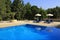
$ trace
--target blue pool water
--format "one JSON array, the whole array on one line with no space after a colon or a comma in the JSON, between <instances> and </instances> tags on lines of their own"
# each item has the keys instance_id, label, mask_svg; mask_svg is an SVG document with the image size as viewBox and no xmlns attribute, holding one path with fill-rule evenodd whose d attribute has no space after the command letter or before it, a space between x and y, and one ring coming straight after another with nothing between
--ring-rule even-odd
<instances>
[{"instance_id":1,"label":"blue pool water","mask_svg":"<svg viewBox=\"0 0 60 40\"><path fill-rule=\"evenodd\" d=\"M27 24L23 25L20 25L11 27L1 28L0 29L0 40L60 40L60 29L52 27L48 28L50 27L40 26ZM37 29L42 28L39 30Z\"/></svg>"}]
</instances>

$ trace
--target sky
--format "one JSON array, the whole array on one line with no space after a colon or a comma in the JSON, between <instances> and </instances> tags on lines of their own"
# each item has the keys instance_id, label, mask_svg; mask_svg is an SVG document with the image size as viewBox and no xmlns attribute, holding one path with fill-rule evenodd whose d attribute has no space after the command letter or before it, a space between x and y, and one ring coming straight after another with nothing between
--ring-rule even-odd
<instances>
[{"instance_id":1,"label":"sky","mask_svg":"<svg viewBox=\"0 0 60 40\"><path fill-rule=\"evenodd\" d=\"M60 0L23 0L25 4L28 2L32 5L35 5L39 7L39 8L42 7L44 9L53 8L57 6L59 6L60 8ZM12 1L13 1L14 0L12 0Z\"/></svg>"}]
</instances>

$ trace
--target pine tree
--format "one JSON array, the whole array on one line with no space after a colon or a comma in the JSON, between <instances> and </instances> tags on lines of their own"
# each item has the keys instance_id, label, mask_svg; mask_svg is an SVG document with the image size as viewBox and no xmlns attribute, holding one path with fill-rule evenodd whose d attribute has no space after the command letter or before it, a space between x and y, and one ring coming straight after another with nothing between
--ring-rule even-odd
<instances>
[{"instance_id":1,"label":"pine tree","mask_svg":"<svg viewBox=\"0 0 60 40\"><path fill-rule=\"evenodd\" d=\"M31 6L29 2L25 5L26 12L24 16L26 20L27 19L30 20L32 15L31 12ZM27 18L27 16L28 16L28 17Z\"/></svg>"},{"instance_id":2,"label":"pine tree","mask_svg":"<svg viewBox=\"0 0 60 40\"><path fill-rule=\"evenodd\" d=\"M5 4L5 0L0 0L0 17L4 18L5 16L5 9L6 11Z\"/></svg>"},{"instance_id":3,"label":"pine tree","mask_svg":"<svg viewBox=\"0 0 60 40\"><path fill-rule=\"evenodd\" d=\"M6 9L6 13L10 13L11 11L11 1L9 0L5 0Z\"/></svg>"},{"instance_id":4,"label":"pine tree","mask_svg":"<svg viewBox=\"0 0 60 40\"><path fill-rule=\"evenodd\" d=\"M14 0L14 2L12 4L11 9L12 7L12 12L15 12L16 13L15 16L16 19L21 19L21 15L23 10L23 0Z\"/></svg>"},{"instance_id":5,"label":"pine tree","mask_svg":"<svg viewBox=\"0 0 60 40\"><path fill-rule=\"evenodd\" d=\"M12 11L14 12L21 11L22 3L22 1L20 0L14 0L14 3L13 1L11 8L12 6Z\"/></svg>"},{"instance_id":6,"label":"pine tree","mask_svg":"<svg viewBox=\"0 0 60 40\"><path fill-rule=\"evenodd\" d=\"M10 18L11 16L10 17L11 11L11 1L9 0L5 0L5 7L6 11L5 9L5 15L4 20L12 19Z\"/></svg>"}]
</instances>

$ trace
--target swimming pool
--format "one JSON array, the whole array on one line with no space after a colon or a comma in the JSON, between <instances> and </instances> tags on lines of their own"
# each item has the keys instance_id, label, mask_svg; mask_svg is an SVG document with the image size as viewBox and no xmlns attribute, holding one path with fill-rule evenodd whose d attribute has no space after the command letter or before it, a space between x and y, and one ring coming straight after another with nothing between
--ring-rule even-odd
<instances>
[{"instance_id":1,"label":"swimming pool","mask_svg":"<svg viewBox=\"0 0 60 40\"><path fill-rule=\"evenodd\" d=\"M25 25L12 26L14 27L10 26L12 27L0 28L0 40L60 40L60 29L59 29L52 27L40 26L28 24L23 24Z\"/></svg>"}]
</instances>

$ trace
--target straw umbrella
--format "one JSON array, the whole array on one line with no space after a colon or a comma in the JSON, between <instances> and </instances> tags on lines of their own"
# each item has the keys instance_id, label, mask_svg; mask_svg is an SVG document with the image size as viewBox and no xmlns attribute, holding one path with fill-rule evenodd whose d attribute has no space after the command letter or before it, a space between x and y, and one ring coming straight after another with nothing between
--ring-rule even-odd
<instances>
[{"instance_id":1,"label":"straw umbrella","mask_svg":"<svg viewBox=\"0 0 60 40\"><path fill-rule=\"evenodd\" d=\"M47 16L53 16L53 14L47 14Z\"/></svg>"},{"instance_id":2,"label":"straw umbrella","mask_svg":"<svg viewBox=\"0 0 60 40\"><path fill-rule=\"evenodd\" d=\"M49 21L51 16L52 18L53 14L52 14L48 14L45 16L48 16Z\"/></svg>"},{"instance_id":3,"label":"straw umbrella","mask_svg":"<svg viewBox=\"0 0 60 40\"><path fill-rule=\"evenodd\" d=\"M54 15L52 14L48 14L47 15L49 18Z\"/></svg>"},{"instance_id":4,"label":"straw umbrella","mask_svg":"<svg viewBox=\"0 0 60 40\"><path fill-rule=\"evenodd\" d=\"M34 16L41 16L41 14L37 14Z\"/></svg>"},{"instance_id":5,"label":"straw umbrella","mask_svg":"<svg viewBox=\"0 0 60 40\"><path fill-rule=\"evenodd\" d=\"M35 15L36 18L37 16L36 20L39 20L39 17L42 15L38 13L38 14Z\"/></svg>"}]
</instances>

